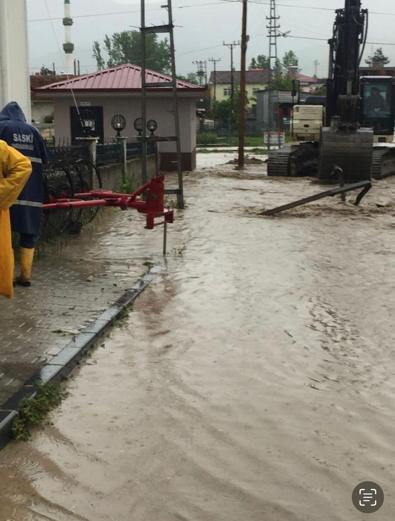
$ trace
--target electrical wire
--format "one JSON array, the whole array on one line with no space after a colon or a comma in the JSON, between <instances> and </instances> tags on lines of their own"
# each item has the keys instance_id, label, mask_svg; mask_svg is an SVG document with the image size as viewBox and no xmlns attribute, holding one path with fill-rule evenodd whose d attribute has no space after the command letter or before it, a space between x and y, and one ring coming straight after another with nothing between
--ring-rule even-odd
<instances>
[{"instance_id":1,"label":"electrical wire","mask_svg":"<svg viewBox=\"0 0 395 521\"><path fill-rule=\"evenodd\" d=\"M96 13L77 15L73 15L73 19L90 18L101 17L106 16L112 16L134 14L140 13L140 10L127 10L123 11L115 11L103 13ZM210 6L214 6L222 4L228 4L229 2L238 3L238 0L220 0L220 1L204 3L193 5L192 4L188 5L175 6L173 9L179 9L198 8ZM52 17L50 18L34 18L27 21L30 23L34 23L48 21L59 21L63 19L62 17ZM164 10L160 7L145 10L149 11L160 11Z\"/></svg>"},{"instance_id":2,"label":"electrical wire","mask_svg":"<svg viewBox=\"0 0 395 521\"><path fill-rule=\"evenodd\" d=\"M308 5L288 4L279 3L275 4L280 7L315 10L322 11L332 12L333 13L336 9L325 7L320 7L316 6ZM387 16L395 16L395 12L389 12L373 11L369 10L370 14L380 15ZM265 1L253 0L249 0L249 3L260 5L266 5L270 6L270 2ZM243 0L222 0L229 3L239 3Z\"/></svg>"},{"instance_id":3,"label":"electrical wire","mask_svg":"<svg viewBox=\"0 0 395 521\"><path fill-rule=\"evenodd\" d=\"M223 4L237 4L241 2L241 0L219 0L219 1L195 4L189 4L172 7L175 9L180 9L197 8L215 6ZM123 11L116 11L101 13L95 13L78 15L74 15L73 18L77 19L84 18L91 18L107 16L114 16L140 13L140 10L127 10ZM330 12L334 13L335 9L331 8L306 5L291 4L279 3L278 6L281 7L301 9L306 9ZM36 18L28 20L29 23L34 23L48 21L58 21L62 20L62 17L52 17L50 18ZM373 11L369 10L370 14L384 16L395 16L395 12L389 12ZM255 0L249 0L249 3L257 5L265 5L270 6L270 2ZM147 9L147 11L161 11L162 7L157 7L155 8Z\"/></svg>"}]
</instances>

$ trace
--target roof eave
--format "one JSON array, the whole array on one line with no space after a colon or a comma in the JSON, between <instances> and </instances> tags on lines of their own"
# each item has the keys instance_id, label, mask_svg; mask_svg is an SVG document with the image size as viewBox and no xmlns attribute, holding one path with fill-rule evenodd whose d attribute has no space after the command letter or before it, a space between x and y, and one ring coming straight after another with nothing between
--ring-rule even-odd
<instances>
[{"instance_id":1,"label":"roof eave","mask_svg":"<svg viewBox=\"0 0 395 521\"><path fill-rule=\"evenodd\" d=\"M55 89L39 88L33 88L32 92L40 96L56 95L61 94L70 94L71 92L88 95L92 93L97 94L113 94L116 92L126 94L130 93L137 94L141 92L141 88L131 88L98 89L92 88L88 89L84 88L59 88ZM200 87L194 88L177 88L177 95L189 94L187 93L203 95L207 93L207 89ZM170 88L156 88L154 89L147 89L146 92L150 94L161 94L163 93L170 94L174 91Z\"/></svg>"}]
</instances>

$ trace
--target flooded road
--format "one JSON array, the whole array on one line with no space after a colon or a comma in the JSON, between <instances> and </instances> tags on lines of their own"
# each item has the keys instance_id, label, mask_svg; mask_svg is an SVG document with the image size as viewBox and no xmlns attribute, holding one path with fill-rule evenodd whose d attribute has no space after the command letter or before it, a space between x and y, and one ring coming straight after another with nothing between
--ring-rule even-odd
<instances>
[{"instance_id":1,"label":"flooded road","mask_svg":"<svg viewBox=\"0 0 395 521\"><path fill-rule=\"evenodd\" d=\"M227 167L189 175L186 180L187 208L169 230L170 251L165 272L140 297L126 321L114 329L68 383L69 396L51 418L51 425L38 432L28 444L12 444L0 453L0 521L316 521L360 521L363 516L351 504L352 489L363 480L377 481L387 494L383 508L373 517L383 521L395 519L394 320L395 179L382 182L367 196L361 208L332 199L292 211L278 218L264 218L257 215L264 209L320 190L308 180L275 180L262 177L262 167L251 167L244 178Z\"/></svg>"}]
</instances>

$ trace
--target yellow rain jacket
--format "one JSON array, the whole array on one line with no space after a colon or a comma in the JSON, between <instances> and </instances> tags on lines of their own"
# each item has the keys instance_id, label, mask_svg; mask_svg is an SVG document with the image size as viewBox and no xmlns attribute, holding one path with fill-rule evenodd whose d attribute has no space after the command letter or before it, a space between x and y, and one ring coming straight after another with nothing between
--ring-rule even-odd
<instances>
[{"instance_id":1,"label":"yellow rain jacket","mask_svg":"<svg viewBox=\"0 0 395 521\"><path fill-rule=\"evenodd\" d=\"M9 146L4 141L0 140L0 295L4 295L11 298L13 294L14 258L12 249L11 232L9 209L16 200L28 180L32 170L31 163L28 159L15 149Z\"/></svg>"}]
</instances>

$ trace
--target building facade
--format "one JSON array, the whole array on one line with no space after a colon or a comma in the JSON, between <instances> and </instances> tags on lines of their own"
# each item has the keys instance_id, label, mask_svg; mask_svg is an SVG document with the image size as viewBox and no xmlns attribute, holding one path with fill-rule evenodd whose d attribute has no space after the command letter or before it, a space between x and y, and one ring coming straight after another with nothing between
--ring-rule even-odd
<instances>
[{"instance_id":1,"label":"building facade","mask_svg":"<svg viewBox=\"0 0 395 521\"><path fill-rule=\"evenodd\" d=\"M209 89L210 99L220 102L231 97L232 75L231 71L217 71L211 73L209 83ZM269 71L266 69L254 69L246 71L246 89L248 101L248 107L252 110L256 104L256 93L261 90L267 87L269 79ZM234 88L238 90L240 83L240 71L233 71L233 76Z\"/></svg>"},{"instance_id":2,"label":"building facade","mask_svg":"<svg viewBox=\"0 0 395 521\"><path fill-rule=\"evenodd\" d=\"M137 133L133 125L134 121L141 116L141 67L129 64L70 79L35 89L35 99L53 100L55 141L76 143L79 139L87 135L98 138L100 143L109 142L114 139L116 133L111 124L114 115L121 114L126 118L127 126L123 133L131 141L136 140ZM181 148L184 170L193 170L196 166L196 130L197 124L196 107L197 101L205 94L205 89L184 81L177 82L181 131ZM154 119L159 124L155 135L163 137L175 135L172 89L167 87L162 88L147 89L147 120ZM173 170L176 156L176 150L174 142L164 142L159 144L159 148L162 170ZM152 83L168 82L172 79L166 75L147 70L146 81Z\"/></svg>"}]
</instances>

